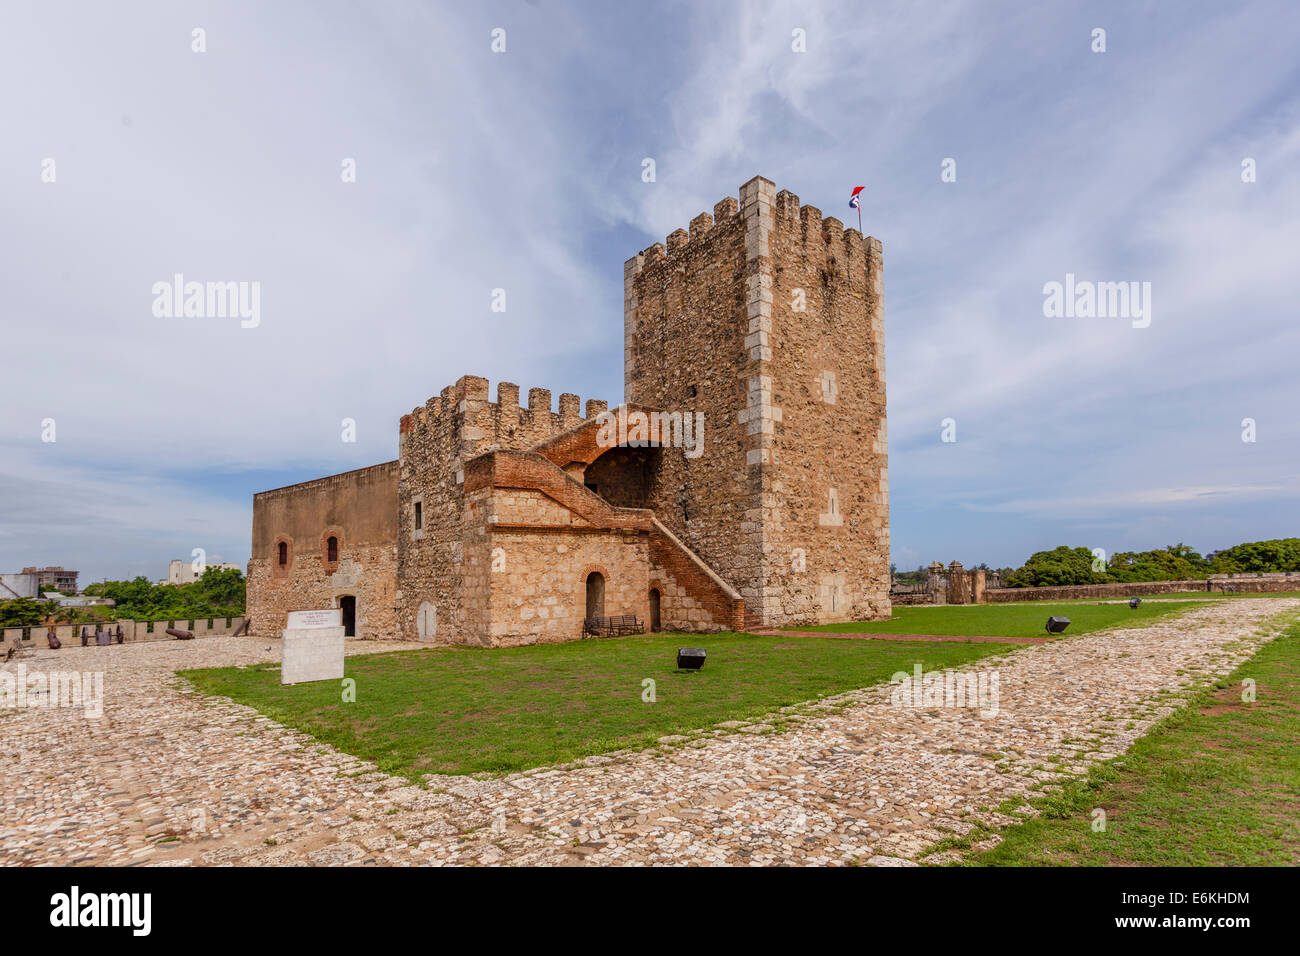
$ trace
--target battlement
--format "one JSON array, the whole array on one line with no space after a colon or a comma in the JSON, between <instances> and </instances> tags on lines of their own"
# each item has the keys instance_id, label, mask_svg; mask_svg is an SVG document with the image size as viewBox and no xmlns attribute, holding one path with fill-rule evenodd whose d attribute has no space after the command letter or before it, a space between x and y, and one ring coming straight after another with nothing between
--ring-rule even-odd
<instances>
[{"instance_id":1,"label":"battlement","mask_svg":"<svg viewBox=\"0 0 1300 956\"><path fill-rule=\"evenodd\" d=\"M642 271L672 271L684 265L689 258L712 254L711 246L724 236L745 241L748 258L771 254L767 239L773 232L797 239L807 255L843 257L846 262L863 255L865 249L881 246L878 239L864 236L858 229L846 226L836 217L825 217L816 206L801 206L799 197L788 190L775 191L775 183L757 176L740 187L741 201L729 196L715 204L713 213L703 212L690 220L689 229L680 228L667 235L663 243L655 243L625 262L625 281L633 282Z\"/></svg>"},{"instance_id":2,"label":"battlement","mask_svg":"<svg viewBox=\"0 0 1300 956\"><path fill-rule=\"evenodd\" d=\"M510 448L528 447L598 415L609 407L605 400L589 399L583 416L580 396L573 393L560 393L557 412L553 409L552 391L542 388L529 388L527 408L519 406L520 387L515 383L501 382L497 385L497 402L490 401L490 380L477 376L465 375L401 419L400 430L404 440L441 427L458 431L460 440L486 440L489 445Z\"/></svg>"}]
</instances>

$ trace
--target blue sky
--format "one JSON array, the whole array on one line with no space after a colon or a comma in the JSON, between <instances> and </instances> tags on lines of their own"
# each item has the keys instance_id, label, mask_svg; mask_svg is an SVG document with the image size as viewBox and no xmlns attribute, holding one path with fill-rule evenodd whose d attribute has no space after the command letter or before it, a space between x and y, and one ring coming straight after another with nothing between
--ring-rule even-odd
<instances>
[{"instance_id":1,"label":"blue sky","mask_svg":"<svg viewBox=\"0 0 1300 956\"><path fill-rule=\"evenodd\" d=\"M760 174L848 224L847 191L865 183L864 227L884 242L893 558L903 568L936 560L1018 565L1032 551L1065 543L1115 551L1185 542L1203 551L1243 541L1300 534L1300 349L1294 279L1300 231L1300 11L1294 3L640 3L536 3L5 3L0 17L0 163L0 251L4 264L0 436L0 570L55 563L82 569L83 579L165 574L167 561L202 546L210 559L248 560L252 492L395 458L398 418L464 373L615 401L621 398L622 262ZM156 319L151 286L179 271L192 279L261 282L261 325L243 330L236 319ZM1044 317L1042 286L1069 273L1092 280L1151 282L1152 323ZM490 312L491 289L507 289L507 312ZM357 420L357 442L340 441L342 418ZM340 182L343 159L356 159L357 182ZM940 163L956 159L957 181L940 182ZM491 52L491 30L506 30L506 53ZM956 420L957 442L940 441L943 419ZM1242 159L1255 159L1257 182L1242 183ZM656 182L641 181L643 158L656 159ZM194 28L206 30L206 53L191 51ZM1240 440L1246 417L1256 419L1257 441ZM1092 52L1094 28L1106 29L1106 52ZM57 441L41 442L44 419L55 419ZM792 51L792 30L805 31L806 53ZM40 180L47 158L55 160L55 183Z\"/></svg>"}]
</instances>

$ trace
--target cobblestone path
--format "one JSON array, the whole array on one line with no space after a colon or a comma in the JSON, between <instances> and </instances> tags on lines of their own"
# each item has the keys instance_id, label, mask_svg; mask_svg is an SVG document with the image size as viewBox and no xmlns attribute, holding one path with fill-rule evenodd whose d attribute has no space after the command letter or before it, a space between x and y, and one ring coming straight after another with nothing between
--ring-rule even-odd
<instances>
[{"instance_id":1,"label":"cobblestone path","mask_svg":"<svg viewBox=\"0 0 1300 956\"><path fill-rule=\"evenodd\" d=\"M1006 800L1119 753L1180 702L1180 692L1230 671L1300 612L1300 600L1259 598L1214 604L1140 628L1111 630L1024 647L967 668L998 674L997 708L905 706L891 702L892 685L857 690L774 714L771 721L714 728L665 740L657 751L624 752L493 779L431 777L428 789L415 787L227 700L198 698L173 671L279 659L277 641L233 637L31 652L0 670L104 671L104 716L38 706L0 712L0 864L312 865L573 864L840 864L909 865L927 846L975 825L1012 822L995 809ZM349 655L410 648L410 644L348 641Z\"/></svg>"}]
</instances>

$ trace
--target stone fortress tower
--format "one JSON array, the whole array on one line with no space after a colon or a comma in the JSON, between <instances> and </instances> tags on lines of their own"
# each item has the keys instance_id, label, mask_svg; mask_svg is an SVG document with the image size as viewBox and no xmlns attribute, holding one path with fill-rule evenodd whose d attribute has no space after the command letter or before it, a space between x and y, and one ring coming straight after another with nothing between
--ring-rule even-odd
<instances>
[{"instance_id":1,"label":"stone fortress tower","mask_svg":"<svg viewBox=\"0 0 1300 956\"><path fill-rule=\"evenodd\" d=\"M714 207L625 264L625 404L616 409L564 393L555 412L549 390L534 388L521 408L518 385L500 383L493 403L488 380L467 375L401 419L398 461L255 495L249 609L255 634L277 634L289 610L340 606L355 635L495 646L580 639L585 618L632 614L654 629L709 631L880 619L889 617L889 537L881 245L757 176ZM610 420L682 416L703 424L702 441L688 449L675 442L610 441Z\"/></svg>"},{"instance_id":2,"label":"stone fortress tower","mask_svg":"<svg viewBox=\"0 0 1300 956\"><path fill-rule=\"evenodd\" d=\"M748 627L888 618L889 614L889 527L881 244L823 214L760 176L741 186L739 206L729 197L673 234L625 263L625 393L628 401L659 408L703 410L708 447L700 458L668 457L651 505L660 519L744 596Z\"/></svg>"}]
</instances>

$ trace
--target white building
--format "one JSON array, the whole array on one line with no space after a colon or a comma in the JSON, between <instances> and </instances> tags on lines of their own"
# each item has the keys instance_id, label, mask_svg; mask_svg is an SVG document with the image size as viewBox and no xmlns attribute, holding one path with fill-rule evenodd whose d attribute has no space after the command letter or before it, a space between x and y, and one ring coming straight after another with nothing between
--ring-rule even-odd
<instances>
[{"instance_id":1,"label":"white building","mask_svg":"<svg viewBox=\"0 0 1300 956\"><path fill-rule=\"evenodd\" d=\"M0 600L11 600L19 598L40 598L39 574L34 573L0 573Z\"/></svg>"},{"instance_id":2,"label":"white building","mask_svg":"<svg viewBox=\"0 0 1300 956\"><path fill-rule=\"evenodd\" d=\"M192 583L200 578L202 572L196 574L193 562L188 562L181 559L170 560L167 579L158 581L159 584L180 585ZM222 570L227 569L243 570L238 564L219 562L210 562L205 564L203 570L212 569Z\"/></svg>"}]
</instances>

